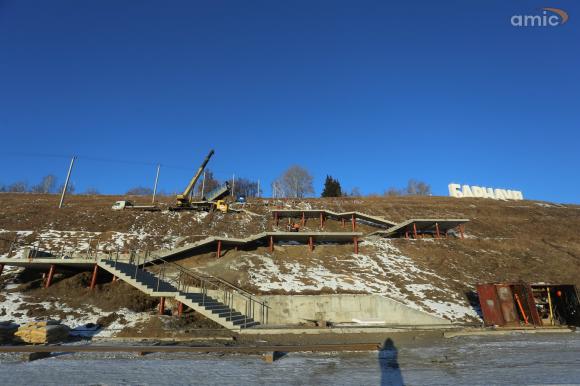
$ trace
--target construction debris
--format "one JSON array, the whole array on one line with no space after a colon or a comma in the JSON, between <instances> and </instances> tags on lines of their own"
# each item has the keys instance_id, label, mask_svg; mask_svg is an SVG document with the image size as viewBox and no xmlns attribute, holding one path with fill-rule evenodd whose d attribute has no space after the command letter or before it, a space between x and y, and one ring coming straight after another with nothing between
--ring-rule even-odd
<instances>
[{"instance_id":1,"label":"construction debris","mask_svg":"<svg viewBox=\"0 0 580 386\"><path fill-rule=\"evenodd\" d=\"M52 343L64 341L68 338L70 330L67 326L63 325L58 321L50 321L33 322L27 323L19 327L17 332L14 334L17 339L25 343L40 344Z\"/></svg>"}]
</instances>

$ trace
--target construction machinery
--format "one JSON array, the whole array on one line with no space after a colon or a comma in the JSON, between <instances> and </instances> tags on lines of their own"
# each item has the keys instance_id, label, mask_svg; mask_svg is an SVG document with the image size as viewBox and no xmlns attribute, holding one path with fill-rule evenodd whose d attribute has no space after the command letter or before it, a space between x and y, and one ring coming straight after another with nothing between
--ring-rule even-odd
<instances>
[{"instance_id":1,"label":"construction machinery","mask_svg":"<svg viewBox=\"0 0 580 386\"><path fill-rule=\"evenodd\" d=\"M134 210L153 211L157 211L161 210L160 208L154 205L136 205L131 201L127 200L123 200L121 201L117 201L112 205L112 209L115 210Z\"/></svg>"},{"instance_id":2,"label":"construction machinery","mask_svg":"<svg viewBox=\"0 0 580 386\"><path fill-rule=\"evenodd\" d=\"M185 189L182 194L178 194L176 197L176 206L178 207L187 208L191 206L191 198L190 196L197 182L210 159L214 153L213 148L208 154L196 173L189 183Z\"/></svg>"},{"instance_id":3,"label":"construction machinery","mask_svg":"<svg viewBox=\"0 0 580 386\"><path fill-rule=\"evenodd\" d=\"M194 188L210 159L214 155L214 150L211 150L206 157L193 177L188 184L184 191L176 196L176 205L168 209L176 211L181 210L206 210L208 211L216 209L226 213L228 210L228 204L222 199L230 193L229 185L227 182L206 194L204 194L201 201L193 201L191 197Z\"/></svg>"}]
</instances>

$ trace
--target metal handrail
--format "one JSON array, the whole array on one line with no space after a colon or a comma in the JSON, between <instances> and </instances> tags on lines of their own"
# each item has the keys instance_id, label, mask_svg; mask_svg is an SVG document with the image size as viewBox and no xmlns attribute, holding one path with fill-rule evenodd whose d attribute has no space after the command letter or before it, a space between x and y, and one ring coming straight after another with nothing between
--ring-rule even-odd
<instances>
[{"instance_id":1,"label":"metal handrail","mask_svg":"<svg viewBox=\"0 0 580 386\"><path fill-rule=\"evenodd\" d=\"M261 301L257 299L255 295L224 280L210 275L205 275L176 263L168 261L157 256L146 253L147 258L137 261L136 265L141 266L144 271L146 264L155 267L159 267L159 275L163 275L163 280L174 285L178 291L185 292L188 285L186 281L189 277L199 284L200 292L202 296L201 305L205 305L208 288L219 291L223 290L223 302L230 310L230 319L233 312L234 294L240 295L245 303L244 321L246 322L249 317L256 319L255 311L257 305L260 310L258 319L266 325L269 313L269 307L266 301ZM178 274L176 278L167 274L168 267L175 268Z\"/></svg>"},{"instance_id":2,"label":"metal handrail","mask_svg":"<svg viewBox=\"0 0 580 386\"><path fill-rule=\"evenodd\" d=\"M164 264L154 264L156 265L165 266L165 264L176 267L178 271L182 272L192 277L201 283L215 284L212 282L217 282L230 289L253 302L262 305L266 303L255 299L255 295L228 282L222 279L212 276L204 276L192 270L174 262L170 262L166 260L159 258L153 258L146 263L161 262ZM213 285L214 289L220 289L219 285ZM145 262L142 263L145 265Z\"/></svg>"}]
</instances>

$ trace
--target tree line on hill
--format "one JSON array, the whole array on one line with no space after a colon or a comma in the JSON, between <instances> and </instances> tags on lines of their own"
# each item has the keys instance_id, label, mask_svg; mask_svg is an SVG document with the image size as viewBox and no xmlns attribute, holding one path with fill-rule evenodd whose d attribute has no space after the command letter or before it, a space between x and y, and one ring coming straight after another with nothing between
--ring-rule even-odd
<instances>
[{"instance_id":1,"label":"tree line on hill","mask_svg":"<svg viewBox=\"0 0 580 386\"><path fill-rule=\"evenodd\" d=\"M293 165L281 174L272 184L272 196L276 198L302 198L314 195L313 178L309 171L299 165ZM57 186L57 178L52 173L41 178L38 184L29 186L26 181L18 181L8 185L0 184L0 192L23 193L27 192L34 193L57 193L62 192L64 184ZM411 178L405 187L401 188L391 187L384 191L383 196L396 196L413 195L424 196L431 195L431 188L429 184ZM320 197L362 197L360 190L355 186L349 193L343 189L339 180L327 174ZM233 188L236 196L255 197L262 196L258 181L247 178L237 178L228 181ZM204 194L227 182L218 180L210 169L206 169L204 179L198 182L193 193L194 197L202 197L202 188ZM126 190L127 195L147 196L153 194L153 189L149 187L137 186ZM101 193L95 187L88 187L83 194L97 195ZM67 193L74 194L76 189L73 183L69 182ZM374 197L379 194L369 194ZM161 195L166 195L162 192L157 193Z\"/></svg>"},{"instance_id":2,"label":"tree line on hill","mask_svg":"<svg viewBox=\"0 0 580 386\"><path fill-rule=\"evenodd\" d=\"M272 193L273 197L289 198L302 198L314 194L313 179L312 175L304 168L294 164L272 183ZM411 195L426 196L431 195L431 189L430 185L422 181L418 181L414 179L409 179L407 186L402 188L390 187L382 194L385 196L396 196ZM324 184L321 197L345 197L347 196L358 197L362 195L357 187L353 188L350 193L344 191L338 179L327 174ZM378 194L370 194L374 196Z\"/></svg>"}]
</instances>

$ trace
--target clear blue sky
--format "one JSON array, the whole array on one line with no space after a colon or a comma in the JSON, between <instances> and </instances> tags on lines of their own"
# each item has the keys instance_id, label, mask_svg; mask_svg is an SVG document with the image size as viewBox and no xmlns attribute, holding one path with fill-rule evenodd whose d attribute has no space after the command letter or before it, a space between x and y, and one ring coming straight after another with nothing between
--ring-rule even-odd
<instances>
[{"instance_id":1,"label":"clear blue sky","mask_svg":"<svg viewBox=\"0 0 580 386\"><path fill-rule=\"evenodd\" d=\"M46 155L80 155L72 178L80 191L92 185L104 193L122 192L135 185L152 186L156 162L163 165L160 184L164 191L181 190L211 147L217 151L209 166L223 179L233 174L260 179L268 195L270 182L292 163L302 165L313 173L318 196L326 173L337 177L347 191L356 186L364 193L382 192L390 186L403 186L410 177L430 183L435 194L447 195L447 183L455 182L523 190L526 197L562 202L579 202L580 138L580 6L576 0L546 1L497 0L485 1L127 1L0 1L0 109L1 153L0 184L24 179L33 184L44 174L55 173L63 181L69 159ZM536 13L544 6L560 7L571 15L567 24L552 28L514 28L509 22L513 14ZM97 159L137 162L103 162Z\"/></svg>"}]
</instances>

